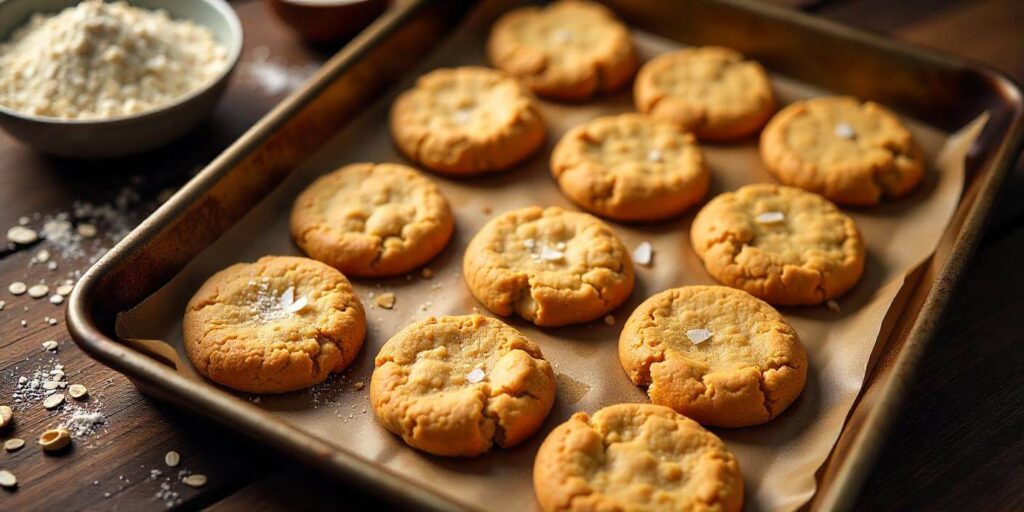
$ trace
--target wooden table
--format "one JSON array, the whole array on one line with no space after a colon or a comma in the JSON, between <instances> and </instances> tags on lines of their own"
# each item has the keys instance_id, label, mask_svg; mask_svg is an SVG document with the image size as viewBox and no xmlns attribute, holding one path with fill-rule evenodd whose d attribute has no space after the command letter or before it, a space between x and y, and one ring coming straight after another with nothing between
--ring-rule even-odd
<instances>
[{"instance_id":1,"label":"wooden table","mask_svg":"<svg viewBox=\"0 0 1024 512\"><path fill-rule=\"evenodd\" d=\"M0 300L7 302L0 316L0 403L9 401L20 377L60 360L69 382L86 384L91 397L79 406L101 410L106 419L98 434L85 438L61 456L45 456L33 445L43 429L61 420L35 404L16 413L16 421L1 437L23 437L30 445L17 452L0 454L0 467L18 475L19 489L0 493L3 510L162 509L170 505L188 508L210 507L217 510L339 509L372 499L292 463L284 457L222 428L185 415L141 395L125 378L88 358L71 341L65 327L62 306L5 292L12 281L57 283L88 264L113 229L101 222L101 240L87 240L85 256L77 259L50 249L57 268L30 261L42 246L0 255ZM950 310L945 326L922 362L908 402L866 484L858 509L1024 509L1024 292L1024 203L1024 166L1019 164L1006 183L989 231ZM250 67L242 66L217 114L197 131L163 151L111 164L86 164L39 157L0 132L0 227L14 226L22 216L48 216L75 210L75 201L121 204L110 218L123 228L139 221L154 205L161 192L177 187L283 97L261 88ZM1024 82L1024 4L1017 0L901 0L825 0L811 3L798 1L806 10L829 18L987 62ZM252 0L234 3L247 30L247 63L260 58L260 46L296 67L323 61L327 53L304 47L271 16L265 4ZM210 480L202 489L189 488L176 479L178 469L205 474ZM162 462L169 449L181 453L182 465L171 471ZM40 343L51 338L59 342L58 353L44 353ZM30 225L38 227L44 219L30 218ZM57 326L46 323L44 317L58 318Z\"/></svg>"}]
</instances>

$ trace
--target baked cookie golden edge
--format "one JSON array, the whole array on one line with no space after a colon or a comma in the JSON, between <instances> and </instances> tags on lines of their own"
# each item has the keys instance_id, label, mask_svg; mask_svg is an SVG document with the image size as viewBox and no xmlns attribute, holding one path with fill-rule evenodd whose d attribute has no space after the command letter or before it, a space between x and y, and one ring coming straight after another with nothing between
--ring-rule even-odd
<instances>
[{"instance_id":1,"label":"baked cookie golden edge","mask_svg":"<svg viewBox=\"0 0 1024 512\"><path fill-rule=\"evenodd\" d=\"M475 315L430 318L411 324L393 336L381 349L375 360L375 367L370 384L370 400L377 418L386 429L399 436L410 446L436 455L472 457L488 451L495 445L506 448L520 443L539 429L555 401L555 378L551 365L544 359L539 347L517 330L496 319Z\"/></svg>"},{"instance_id":2,"label":"baked cookie golden edge","mask_svg":"<svg viewBox=\"0 0 1024 512\"><path fill-rule=\"evenodd\" d=\"M617 404L602 409L591 415L579 411L551 432L540 447L534 464L533 481L540 508L544 511L637 510L662 511L691 510L737 512L742 509L744 497L743 481L737 460L720 439L692 420L666 407L647 404Z\"/></svg>"},{"instance_id":3,"label":"baked cookie golden edge","mask_svg":"<svg viewBox=\"0 0 1024 512\"><path fill-rule=\"evenodd\" d=\"M194 295L187 305L183 320L184 348L198 373L217 383L239 391L257 393L281 393L299 390L321 383L332 373L345 369L352 362L362 346L366 325L363 307L345 276L330 266L307 258L282 256L266 256L253 263L235 264L211 276ZM280 312L276 303L288 288L293 288L295 302L308 301L304 307L294 312ZM274 309L265 322L259 318L261 309Z\"/></svg>"},{"instance_id":4,"label":"baked cookie golden edge","mask_svg":"<svg viewBox=\"0 0 1024 512\"><path fill-rule=\"evenodd\" d=\"M763 424L779 416L798 398L805 386L808 368L807 353L794 328L771 306L743 291L721 286L685 286L662 291L648 298L633 311L621 331L618 345L620 362L631 381L638 386L645 386L652 403L666 406L704 425L734 428ZM696 343L689 337L690 330L707 329L711 337Z\"/></svg>"},{"instance_id":5,"label":"baked cookie golden edge","mask_svg":"<svg viewBox=\"0 0 1024 512\"><path fill-rule=\"evenodd\" d=\"M290 218L290 230L295 243L310 257L333 266L348 276L365 277L384 277L402 274L428 262L444 249L454 231L454 218L446 198L433 180L404 165L385 163L354 163L320 177L301 192L294 202Z\"/></svg>"}]
</instances>

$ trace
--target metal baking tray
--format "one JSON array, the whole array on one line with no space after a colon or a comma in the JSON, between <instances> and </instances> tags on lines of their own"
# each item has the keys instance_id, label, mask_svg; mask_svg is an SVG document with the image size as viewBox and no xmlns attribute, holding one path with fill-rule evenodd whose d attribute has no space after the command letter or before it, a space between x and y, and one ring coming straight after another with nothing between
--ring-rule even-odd
<instances>
[{"instance_id":1,"label":"metal baking tray","mask_svg":"<svg viewBox=\"0 0 1024 512\"><path fill-rule=\"evenodd\" d=\"M465 505L376 464L340 450L236 396L209 384L197 393L196 384L150 352L138 351L115 335L115 318L156 292L280 184L291 171L410 72L463 18L475 3L443 0L413 0L397 5L332 58L305 86L277 106L87 272L69 299L68 324L75 341L92 356L126 375L145 393L213 419L403 506L434 509L465 509ZM718 44L733 47L764 64L770 71L838 93L876 100L904 114L950 131L988 111L988 122L968 155L965 192L936 256L910 276L913 285L904 287L902 309L875 350L864 387L826 464L818 471L818 490L808 507L828 511L850 507L913 377L914 368L938 324L983 230L996 193L1024 138L1024 105L1019 88L1004 76L981 65L907 45L781 8L745 0L610 0L606 2L633 27L685 44Z\"/></svg>"}]
</instances>

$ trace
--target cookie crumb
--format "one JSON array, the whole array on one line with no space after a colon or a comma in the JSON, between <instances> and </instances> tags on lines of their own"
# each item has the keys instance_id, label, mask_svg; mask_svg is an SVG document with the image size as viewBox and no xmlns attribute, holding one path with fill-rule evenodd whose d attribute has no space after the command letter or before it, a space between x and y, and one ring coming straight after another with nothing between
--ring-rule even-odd
<instances>
[{"instance_id":1,"label":"cookie crumb","mask_svg":"<svg viewBox=\"0 0 1024 512\"><path fill-rule=\"evenodd\" d=\"M843 122L839 122L835 127L834 131L836 136L847 140L851 140L856 138L856 133L850 124Z\"/></svg>"},{"instance_id":2,"label":"cookie crumb","mask_svg":"<svg viewBox=\"0 0 1024 512\"><path fill-rule=\"evenodd\" d=\"M56 352L58 348L58 342L54 340L46 340L41 345L43 350L46 351Z\"/></svg>"},{"instance_id":3,"label":"cookie crumb","mask_svg":"<svg viewBox=\"0 0 1024 512\"><path fill-rule=\"evenodd\" d=\"M691 329L686 331L686 335L694 345L698 345L710 339L713 335L712 331L705 329Z\"/></svg>"},{"instance_id":4,"label":"cookie crumb","mask_svg":"<svg viewBox=\"0 0 1024 512\"><path fill-rule=\"evenodd\" d=\"M840 312L840 308L838 303L834 300L830 299L826 303L827 308L831 311L836 313Z\"/></svg>"},{"instance_id":5,"label":"cookie crumb","mask_svg":"<svg viewBox=\"0 0 1024 512\"><path fill-rule=\"evenodd\" d=\"M357 391L361 390L365 387L365 383L362 381L357 381L352 385L353 389L357 390Z\"/></svg>"},{"instance_id":6,"label":"cookie crumb","mask_svg":"<svg viewBox=\"0 0 1024 512\"><path fill-rule=\"evenodd\" d=\"M394 293L387 292L379 295L375 298L376 305L382 308L391 310L395 304L395 297Z\"/></svg>"},{"instance_id":7,"label":"cookie crumb","mask_svg":"<svg viewBox=\"0 0 1024 512\"><path fill-rule=\"evenodd\" d=\"M650 242L644 241L635 248L633 252L633 259L635 263L645 266L650 265L653 259L653 247Z\"/></svg>"},{"instance_id":8,"label":"cookie crumb","mask_svg":"<svg viewBox=\"0 0 1024 512\"><path fill-rule=\"evenodd\" d=\"M761 224L767 225L780 223L784 221L785 217L784 213L779 211L770 211L768 212L760 213L755 217L755 221Z\"/></svg>"},{"instance_id":9,"label":"cookie crumb","mask_svg":"<svg viewBox=\"0 0 1024 512\"><path fill-rule=\"evenodd\" d=\"M604 317L604 323L609 326L613 326L616 324L616 320L614 316L609 314Z\"/></svg>"},{"instance_id":10,"label":"cookie crumb","mask_svg":"<svg viewBox=\"0 0 1024 512\"><path fill-rule=\"evenodd\" d=\"M56 452L62 450L70 444L71 440L71 436L70 431L65 428L61 427L54 429L50 429L43 432L39 439L39 443L44 452Z\"/></svg>"}]
</instances>

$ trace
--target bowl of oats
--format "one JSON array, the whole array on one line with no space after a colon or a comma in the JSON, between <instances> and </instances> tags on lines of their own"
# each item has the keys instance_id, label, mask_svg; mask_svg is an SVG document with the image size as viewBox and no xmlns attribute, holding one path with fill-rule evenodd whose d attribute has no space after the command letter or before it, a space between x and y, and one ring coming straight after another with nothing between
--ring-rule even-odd
<instances>
[{"instance_id":1,"label":"bowl of oats","mask_svg":"<svg viewBox=\"0 0 1024 512\"><path fill-rule=\"evenodd\" d=\"M241 54L243 37L241 23L225 0L135 0L106 2L99 0L0 0L0 127L25 144L45 153L59 156L86 159L114 158L144 152L165 144L190 131L213 111Z\"/></svg>"}]
</instances>

